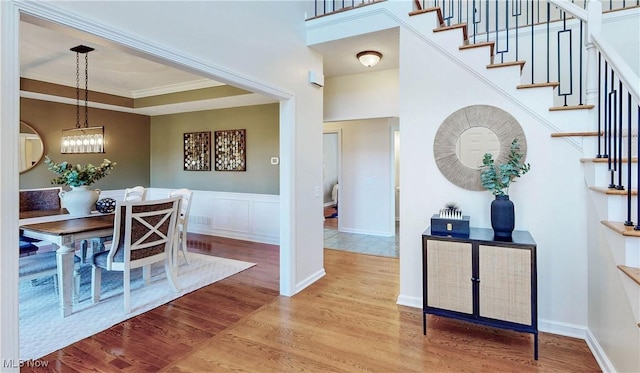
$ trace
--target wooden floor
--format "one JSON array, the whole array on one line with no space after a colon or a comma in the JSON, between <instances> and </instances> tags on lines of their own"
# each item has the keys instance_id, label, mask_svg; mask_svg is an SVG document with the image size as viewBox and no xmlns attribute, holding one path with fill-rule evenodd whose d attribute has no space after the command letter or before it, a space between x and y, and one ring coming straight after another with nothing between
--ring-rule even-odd
<instances>
[{"instance_id":1,"label":"wooden floor","mask_svg":"<svg viewBox=\"0 0 640 373\"><path fill-rule=\"evenodd\" d=\"M35 371L84 372L88 371L173 372L481 372L594 372L600 370L584 341L540 333L540 359L533 361L533 337L528 334L490 328L438 317L428 317L428 336L423 336L421 310L396 305L399 284L398 259L371 256L325 249L325 269L328 275L292 298L278 296L278 247L199 235L190 235L190 250L259 263L254 267L192 293L47 356L48 369Z\"/></svg>"}]
</instances>

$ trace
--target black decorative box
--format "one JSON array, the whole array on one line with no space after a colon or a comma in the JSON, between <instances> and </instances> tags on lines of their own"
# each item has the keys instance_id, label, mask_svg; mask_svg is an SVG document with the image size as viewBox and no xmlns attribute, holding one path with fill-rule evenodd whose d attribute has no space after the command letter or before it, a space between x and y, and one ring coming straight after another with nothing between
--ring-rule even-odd
<instances>
[{"instance_id":1,"label":"black decorative box","mask_svg":"<svg viewBox=\"0 0 640 373\"><path fill-rule=\"evenodd\" d=\"M431 233L438 235L448 235L460 237L468 237L470 230L470 216L463 215L461 219L447 218L441 217L437 214L434 214L431 219Z\"/></svg>"}]
</instances>

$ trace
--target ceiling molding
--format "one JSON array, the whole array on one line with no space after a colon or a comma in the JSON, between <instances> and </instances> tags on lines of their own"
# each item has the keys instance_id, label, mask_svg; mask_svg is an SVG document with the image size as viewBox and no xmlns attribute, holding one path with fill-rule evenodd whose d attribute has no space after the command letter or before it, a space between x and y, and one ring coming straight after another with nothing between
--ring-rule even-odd
<instances>
[{"instance_id":1,"label":"ceiling molding","mask_svg":"<svg viewBox=\"0 0 640 373\"><path fill-rule=\"evenodd\" d=\"M149 107L139 108L131 108L88 101L88 107L113 111L152 116L173 114L189 112L212 110L277 103L279 101L253 92L249 94L232 96L221 98L208 99ZM53 102L71 105L76 105L76 100L74 99L51 95L24 91L20 91L20 97L25 98Z\"/></svg>"},{"instance_id":2,"label":"ceiling molding","mask_svg":"<svg viewBox=\"0 0 640 373\"><path fill-rule=\"evenodd\" d=\"M135 99L153 96L157 96L161 95L187 91L218 86L223 85L223 83L207 79L203 79L195 81L180 83L147 89L143 89L137 90L131 92L131 98Z\"/></svg>"}]
</instances>

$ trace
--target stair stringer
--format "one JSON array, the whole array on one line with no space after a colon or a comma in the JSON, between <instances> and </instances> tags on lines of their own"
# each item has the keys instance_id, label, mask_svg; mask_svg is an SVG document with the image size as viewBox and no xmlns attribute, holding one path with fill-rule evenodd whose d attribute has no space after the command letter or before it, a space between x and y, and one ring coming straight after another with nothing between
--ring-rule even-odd
<instances>
[{"instance_id":1,"label":"stair stringer","mask_svg":"<svg viewBox=\"0 0 640 373\"><path fill-rule=\"evenodd\" d=\"M589 210L594 211L595 216L589 215L593 221L588 225L597 231L595 235L604 239L598 240L589 239L590 251L599 251L601 256L608 252L606 261L599 261L590 265L597 266L608 274L607 278L611 279L618 284L601 284L600 286L618 287L624 290L626 302L633 317L634 322L626 327L638 329L636 325L640 322L640 287L624 273L617 268L618 265L625 265L633 267L640 267L640 237L626 236L601 223L608 221L620 221L621 204L626 204L626 196L606 194L601 186L598 190L590 189L599 185L593 185L594 180L602 180L606 169L606 163L600 164L587 160L583 160L583 165L585 172L585 186L590 188L588 202L593 207ZM632 196L632 203L636 204L637 196Z\"/></svg>"},{"instance_id":2,"label":"stair stringer","mask_svg":"<svg viewBox=\"0 0 640 373\"><path fill-rule=\"evenodd\" d=\"M606 226L601 222L608 219L608 199L614 197L591 189L587 198L587 235L589 300L589 328L586 341L603 371L640 371L640 362L637 358L637 352L640 348L640 334L637 325L640 320L640 287L616 267L624 260L628 247L633 246L638 250L640 238L624 236ZM598 178L588 174L596 170L592 162L584 162L586 187L588 187L588 180ZM629 366L620 366L620 364L637 364Z\"/></svg>"}]
</instances>

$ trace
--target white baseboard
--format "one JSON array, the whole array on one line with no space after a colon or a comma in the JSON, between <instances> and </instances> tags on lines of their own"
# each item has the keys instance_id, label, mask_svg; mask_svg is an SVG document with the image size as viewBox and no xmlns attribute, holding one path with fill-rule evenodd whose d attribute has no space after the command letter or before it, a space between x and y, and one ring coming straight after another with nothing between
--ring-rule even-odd
<instances>
[{"instance_id":1,"label":"white baseboard","mask_svg":"<svg viewBox=\"0 0 640 373\"><path fill-rule=\"evenodd\" d=\"M399 295L397 299L397 300L396 304L410 307L422 309L423 307L423 302L422 298L405 296L403 295Z\"/></svg>"},{"instance_id":2,"label":"white baseboard","mask_svg":"<svg viewBox=\"0 0 640 373\"><path fill-rule=\"evenodd\" d=\"M222 230L193 228L190 226L188 230L189 233L193 233L227 238L268 244L279 245L279 237L261 235L244 232L226 231Z\"/></svg>"},{"instance_id":3,"label":"white baseboard","mask_svg":"<svg viewBox=\"0 0 640 373\"><path fill-rule=\"evenodd\" d=\"M538 319L538 327L539 331L568 337L577 338L585 340L586 338L587 328L583 326L579 325L565 323L541 319Z\"/></svg>"},{"instance_id":4,"label":"white baseboard","mask_svg":"<svg viewBox=\"0 0 640 373\"><path fill-rule=\"evenodd\" d=\"M324 268L322 268L322 269L308 277L304 280L300 282L296 285L296 290L295 292L296 294L300 292L326 275Z\"/></svg>"},{"instance_id":5,"label":"white baseboard","mask_svg":"<svg viewBox=\"0 0 640 373\"><path fill-rule=\"evenodd\" d=\"M600 367L603 372L615 373L616 371L613 365L602 348L597 341L595 337L588 328L586 331L586 336L585 340L588 346L595 358Z\"/></svg>"},{"instance_id":6,"label":"white baseboard","mask_svg":"<svg viewBox=\"0 0 640 373\"><path fill-rule=\"evenodd\" d=\"M391 232L377 231L362 230L358 229L343 228L339 230L342 232L368 235L386 237L390 237L395 236L395 231Z\"/></svg>"}]
</instances>

